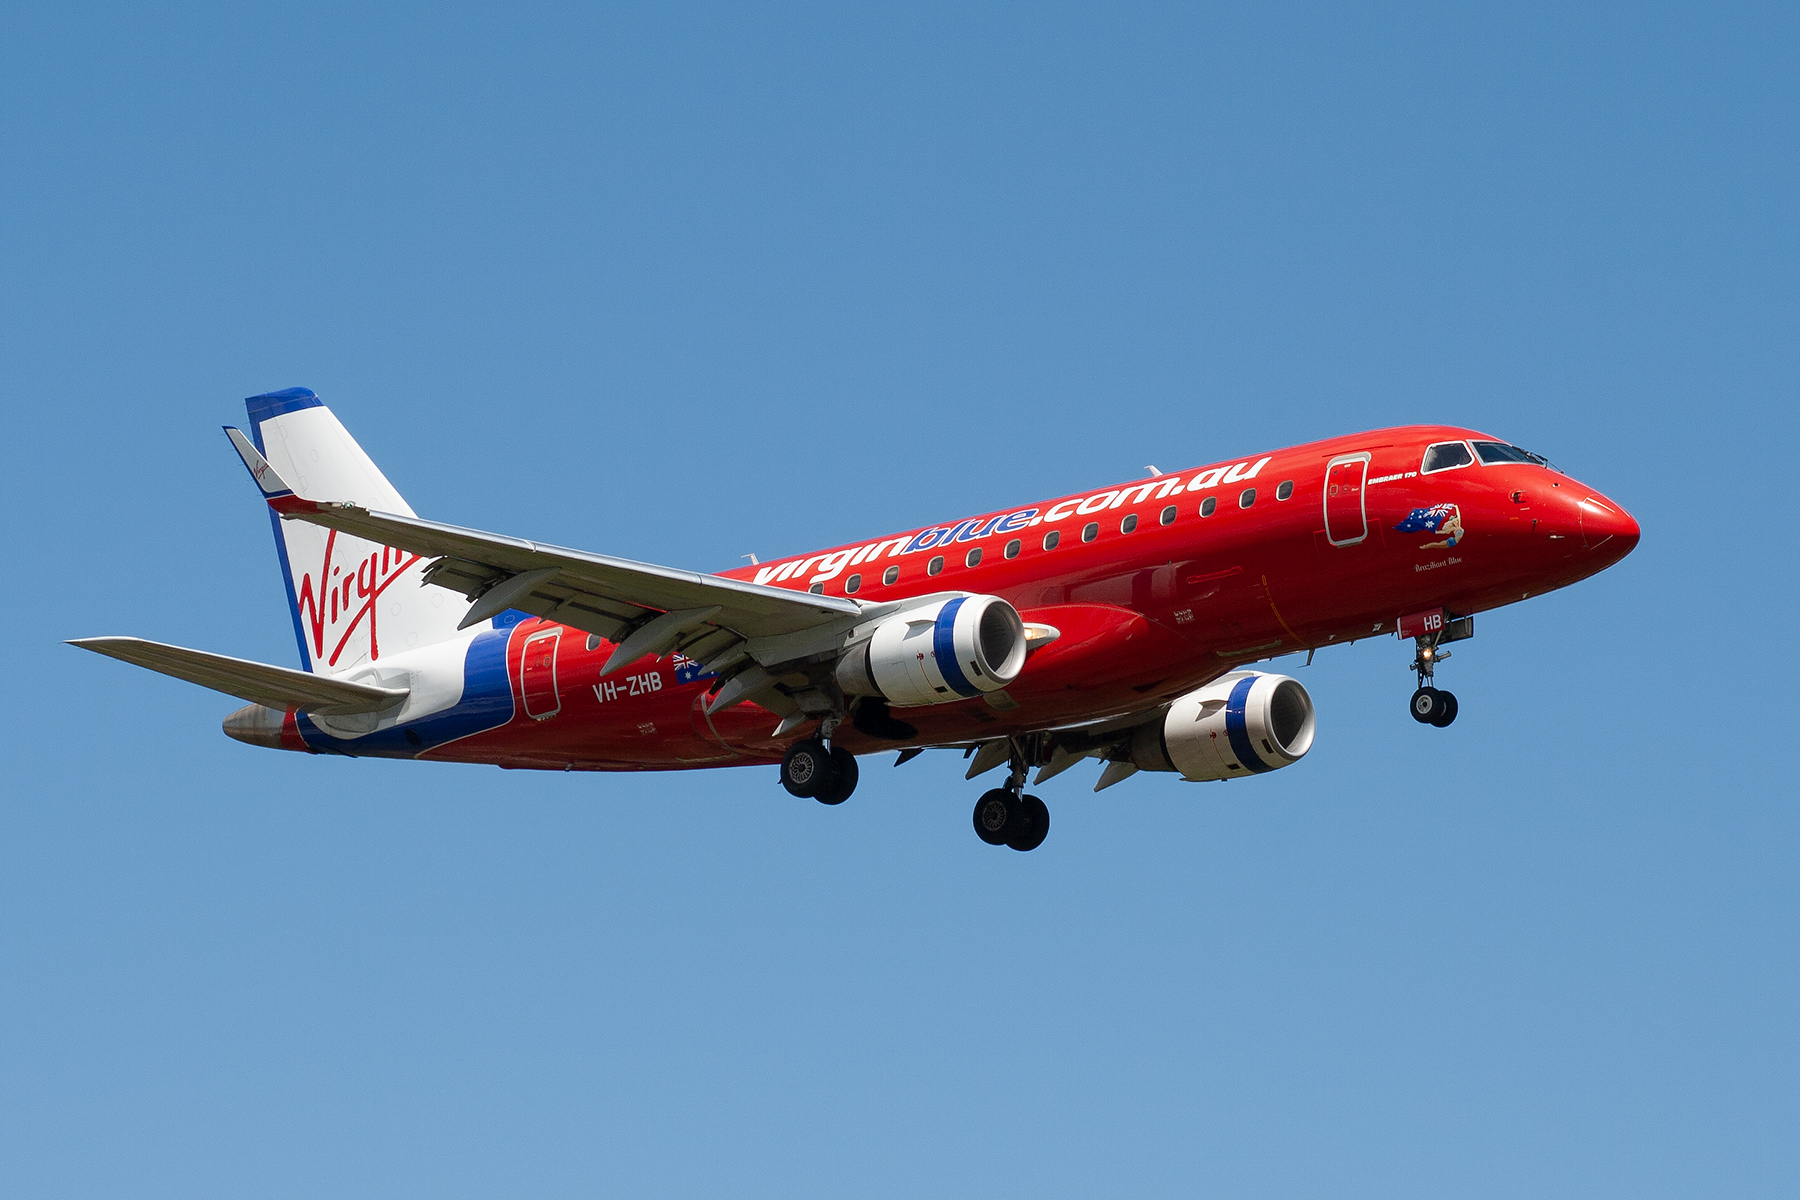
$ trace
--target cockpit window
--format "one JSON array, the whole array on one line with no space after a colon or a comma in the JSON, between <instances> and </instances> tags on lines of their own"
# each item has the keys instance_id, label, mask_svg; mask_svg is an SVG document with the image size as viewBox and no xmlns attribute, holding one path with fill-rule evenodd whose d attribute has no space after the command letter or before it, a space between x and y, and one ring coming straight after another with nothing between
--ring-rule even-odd
<instances>
[{"instance_id":1,"label":"cockpit window","mask_svg":"<svg viewBox=\"0 0 1800 1200\"><path fill-rule=\"evenodd\" d=\"M1478 441L1473 444L1482 463L1488 465L1500 463L1524 463L1550 467L1549 461L1542 456L1509 444L1487 441Z\"/></svg>"},{"instance_id":2,"label":"cockpit window","mask_svg":"<svg viewBox=\"0 0 1800 1200\"><path fill-rule=\"evenodd\" d=\"M1474 460L1467 445L1462 441L1433 444L1425 452L1421 468L1422 474L1470 465Z\"/></svg>"}]
</instances>

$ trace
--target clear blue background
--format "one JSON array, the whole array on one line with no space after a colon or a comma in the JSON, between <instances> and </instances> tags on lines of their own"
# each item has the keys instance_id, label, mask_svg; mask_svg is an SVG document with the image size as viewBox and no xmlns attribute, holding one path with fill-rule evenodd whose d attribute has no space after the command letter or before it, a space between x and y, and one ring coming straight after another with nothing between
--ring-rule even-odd
<instances>
[{"instance_id":1,"label":"clear blue background","mask_svg":"<svg viewBox=\"0 0 1800 1200\"><path fill-rule=\"evenodd\" d=\"M1792 1196L1800 1185L1793 561L1800 20L1789 6L1513 4L1220 10L1048 6L438 10L426 6L8 7L0 23L0 402L4 404L4 801L0 805L0 1192L25 1197L772 1195ZM217 426L242 421L241 396L299 383L319 390L424 515L645 559L710 570L1136 476L1389 423L1461 421L1535 448L1630 507L1646 531L1638 553L1594 581L1487 616L1446 669L1462 718L1442 733L1407 719L1407 649L1387 638L1289 661L1321 705L1318 749L1279 775L1212 788L1147 775L1095 797L1085 768L1044 787L1056 828L1029 856L979 845L959 759L867 760L856 799L836 811L786 797L769 768L633 779L315 758L247 749L217 731L235 701L59 645L63 637L124 632L287 664L296 657L264 514Z\"/></svg>"}]
</instances>

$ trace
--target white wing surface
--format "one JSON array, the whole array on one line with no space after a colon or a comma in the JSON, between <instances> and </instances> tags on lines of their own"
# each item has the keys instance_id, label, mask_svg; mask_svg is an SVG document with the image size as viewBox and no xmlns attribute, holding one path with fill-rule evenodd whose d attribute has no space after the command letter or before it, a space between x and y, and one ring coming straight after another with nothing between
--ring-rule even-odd
<instances>
[{"instance_id":1,"label":"white wing surface","mask_svg":"<svg viewBox=\"0 0 1800 1200\"><path fill-rule=\"evenodd\" d=\"M822 635L821 650L865 617L865 607L852 599L822 596L549 545L296 494L240 431L226 430L269 504L285 519L303 521L435 560L425 573L425 582L462 593L474 602L462 622L464 628L513 608L621 643L605 670L611 671L640 656L678 651L717 672L764 666L818 652L809 633ZM731 698L767 700L761 671L731 690Z\"/></svg>"}]
</instances>

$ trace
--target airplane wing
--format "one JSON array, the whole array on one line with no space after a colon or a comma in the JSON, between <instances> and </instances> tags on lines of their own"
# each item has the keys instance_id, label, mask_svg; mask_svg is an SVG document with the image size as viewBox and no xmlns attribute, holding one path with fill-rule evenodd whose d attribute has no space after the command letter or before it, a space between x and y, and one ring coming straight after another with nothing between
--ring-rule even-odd
<instances>
[{"instance_id":1,"label":"airplane wing","mask_svg":"<svg viewBox=\"0 0 1800 1200\"><path fill-rule=\"evenodd\" d=\"M405 688L387 688L349 682L301 671L131 637L115 636L71 640L67 643L279 710L292 709L331 715L377 712L403 702L410 692Z\"/></svg>"},{"instance_id":2,"label":"airplane wing","mask_svg":"<svg viewBox=\"0 0 1800 1200\"><path fill-rule=\"evenodd\" d=\"M602 675L646 655L677 650L714 671L728 672L751 656L745 646L856 623L866 610L857 602L600 555L368 509L351 504L303 498L294 493L239 430L225 430L270 505L285 519L298 519L437 560L425 571L426 582L461 592L473 601L462 628L513 608L592 633L618 644ZM762 703L774 679L751 664L748 678L731 688L731 703L755 697ZM728 697L721 691L714 708L724 707Z\"/></svg>"}]
</instances>

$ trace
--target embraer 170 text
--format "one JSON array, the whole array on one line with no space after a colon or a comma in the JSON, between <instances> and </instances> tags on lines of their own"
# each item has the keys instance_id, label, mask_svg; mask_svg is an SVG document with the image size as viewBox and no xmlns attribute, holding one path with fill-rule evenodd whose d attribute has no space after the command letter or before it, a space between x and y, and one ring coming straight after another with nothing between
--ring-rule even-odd
<instances>
[{"instance_id":1,"label":"embraer 170 text","mask_svg":"<svg viewBox=\"0 0 1800 1200\"><path fill-rule=\"evenodd\" d=\"M304 670L295 670L120 636L72 643L251 701L223 722L230 737L266 748L562 770L663 770L775 763L790 794L841 804L857 786L857 755L893 748L902 763L927 748L964 749L971 777L1004 765L1008 781L978 798L974 826L982 841L1030 851L1046 838L1049 810L1023 789L1031 767L1039 784L1087 757L1103 761L1096 791L1146 769L1211 782L1265 773L1298 762L1314 741L1315 707L1298 680L1248 668L1257 661L1387 633L1414 641L1413 718L1442 728L1457 717L1456 697L1431 685L1446 644L1473 635L1473 614L1568 585L1618 562L1638 543L1639 526L1621 506L1508 442L1454 426L1408 426L1322 441L718 574L698 574L420 520L313 392L298 387L248 400L250 436L226 430L268 504Z\"/></svg>"}]
</instances>

